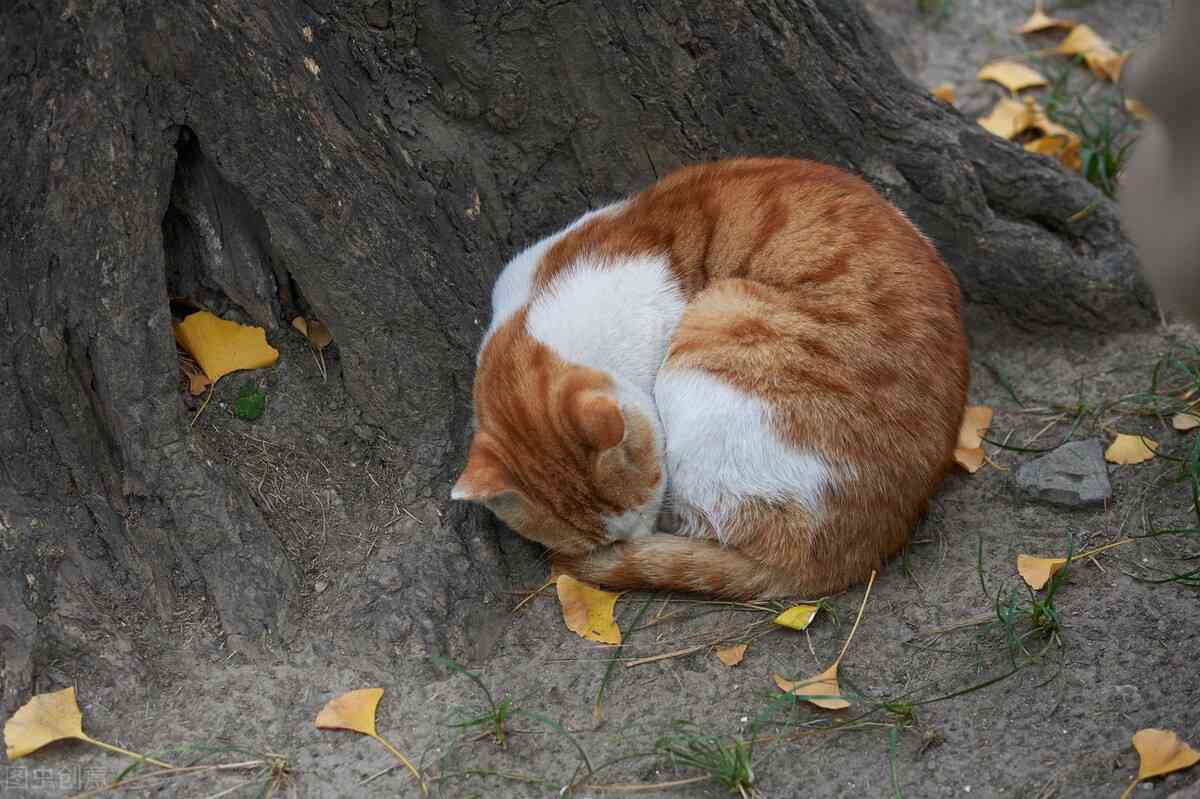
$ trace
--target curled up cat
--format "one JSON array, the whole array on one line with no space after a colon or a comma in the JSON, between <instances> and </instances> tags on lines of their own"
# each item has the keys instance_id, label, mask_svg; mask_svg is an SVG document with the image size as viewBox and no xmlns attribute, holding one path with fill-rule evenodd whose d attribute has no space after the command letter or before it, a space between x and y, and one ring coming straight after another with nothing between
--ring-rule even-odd
<instances>
[{"instance_id":1,"label":"curled up cat","mask_svg":"<svg viewBox=\"0 0 1200 799\"><path fill-rule=\"evenodd\" d=\"M903 214L857 177L821 163L785 158L728 160L684 168L631 198L586 215L519 254L504 268L493 290L493 317L482 342L473 392L475 429L465 468L452 490L452 498L482 503L517 532L546 546L561 570L610 589L662 588L740 599L835 592L865 578L902 547L951 463L968 383L967 347L957 282L934 248ZM655 532L663 503L680 522L678 534Z\"/></svg>"}]
</instances>

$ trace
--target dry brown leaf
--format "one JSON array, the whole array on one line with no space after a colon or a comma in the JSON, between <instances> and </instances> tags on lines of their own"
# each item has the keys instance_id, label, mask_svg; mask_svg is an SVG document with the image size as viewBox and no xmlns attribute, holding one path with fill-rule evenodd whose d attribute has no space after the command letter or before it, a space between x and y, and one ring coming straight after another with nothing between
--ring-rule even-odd
<instances>
[{"instance_id":1,"label":"dry brown leaf","mask_svg":"<svg viewBox=\"0 0 1200 799\"><path fill-rule=\"evenodd\" d=\"M188 316L175 327L175 335L178 342L196 361L209 379L214 382L230 372L245 369L255 369L270 366L277 361L279 353L267 343L264 328L246 325L222 319L207 311L199 311Z\"/></svg>"},{"instance_id":2,"label":"dry brown leaf","mask_svg":"<svg viewBox=\"0 0 1200 799\"><path fill-rule=\"evenodd\" d=\"M1019 574L1029 586L1035 590L1039 590L1045 586L1055 574L1061 570L1067 562L1067 558L1042 558L1018 553L1017 568Z\"/></svg>"},{"instance_id":3,"label":"dry brown leaf","mask_svg":"<svg viewBox=\"0 0 1200 799\"><path fill-rule=\"evenodd\" d=\"M850 702L844 699L838 683L837 674L839 663L836 662L823 672L805 680L793 682L773 673L772 677L779 688L819 707L830 709L843 709L850 706Z\"/></svg>"},{"instance_id":4,"label":"dry brown leaf","mask_svg":"<svg viewBox=\"0 0 1200 799\"><path fill-rule=\"evenodd\" d=\"M1024 24L1013 30L1017 34L1029 34L1054 29L1062 29L1069 30L1075 27L1076 23L1071 21L1051 17L1045 14L1042 8L1038 7Z\"/></svg>"},{"instance_id":5,"label":"dry brown leaf","mask_svg":"<svg viewBox=\"0 0 1200 799\"><path fill-rule=\"evenodd\" d=\"M350 691L328 701L316 718L315 723L318 728L327 729L344 729L375 737L377 733L375 719L377 706L384 693L383 688L367 688Z\"/></svg>"},{"instance_id":6,"label":"dry brown leaf","mask_svg":"<svg viewBox=\"0 0 1200 799\"><path fill-rule=\"evenodd\" d=\"M194 396L198 396L204 393L210 387L211 382L203 372L196 369L187 362L182 362L181 365L189 381L189 393Z\"/></svg>"},{"instance_id":7,"label":"dry brown leaf","mask_svg":"<svg viewBox=\"0 0 1200 799\"><path fill-rule=\"evenodd\" d=\"M733 667L739 664L743 661L748 644L744 643L730 647L716 650L716 654L721 663L728 667Z\"/></svg>"},{"instance_id":8,"label":"dry brown leaf","mask_svg":"<svg viewBox=\"0 0 1200 799\"><path fill-rule=\"evenodd\" d=\"M1153 458L1159 445L1156 441L1144 436L1119 433L1105 453L1106 460L1112 463L1123 465L1130 465L1140 463Z\"/></svg>"},{"instance_id":9,"label":"dry brown leaf","mask_svg":"<svg viewBox=\"0 0 1200 799\"><path fill-rule=\"evenodd\" d=\"M564 622L569 629L588 640L610 644L619 644L623 638L613 616L615 604L621 594L601 590L565 574L559 576L556 581L558 597L561 605Z\"/></svg>"},{"instance_id":10,"label":"dry brown leaf","mask_svg":"<svg viewBox=\"0 0 1200 799\"><path fill-rule=\"evenodd\" d=\"M1200 754L1181 740L1175 732L1152 728L1139 730L1131 739L1140 759L1140 764L1137 779L1139 781L1188 768L1200 761Z\"/></svg>"},{"instance_id":11,"label":"dry brown leaf","mask_svg":"<svg viewBox=\"0 0 1200 799\"><path fill-rule=\"evenodd\" d=\"M1172 419L1172 426L1179 431L1187 431L1200 426L1200 417L1192 413L1176 413Z\"/></svg>"},{"instance_id":12,"label":"dry brown leaf","mask_svg":"<svg viewBox=\"0 0 1200 799\"><path fill-rule=\"evenodd\" d=\"M968 406L965 410L960 428L958 441L954 454L955 461L969 472L974 473L982 466L985 456L982 446L982 438L990 426L994 410L988 406Z\"/></svg>"},{"instance_id":13,"label":"dry brown leaf","mask_svg":"<svg viewBox=\"0 0 1200 799\"><path fill-rule=\"evenodd\" d=\"M1047 80L1041 74L1032 68L1018 62L1006 60L998 60L985 65L977 73L977 80L988 80L998 83L1014 94L1024 89L1047 85Z\"/></svg>"},{"instance_id":14,"label":"dry brown leaf","mask_svg":"<svg viewBox=\"0 0 1200 799\"><path fill-rule=\"evenodd\" d=\"M303 335L318 349L324 349L332 340L332 335L328 328L321 321L314 319L306 319L298 315L292 322L292 326Z\"/></svg>"},{"instance_id":15,"label":"dry brown leaf","mask_svg":"<svg viewBox=\"0 0 1200 799\"><path fill-rule=\"evenodd\" d=\"M956 98L955 87L949 82L944 82L931 90L931 94L936 98L950 105L954 105Z\"/></svg>"},{"instance_id":16,"label":"dry brown leaf","mask_svg":"<svg viewBox=\"0 0 1200 799\"><path fill-rule=\"evenodd\" d=\"M1134 98L1125 98L1125 108L1134 118L1140 121L1147 121L1153 118L1149 109L1140 101Z\"/></svg>"},{"instance_id":17,"label":"dry brown leaf","mask_svg":"<svg viewBox=\"0 0 1200 799\"><path fill-rule=\"evenodd\" d=\"M772 619L775 624L797 630L804 630L809 626L820 608L816 605L806 604L800 604L787 608Z\"/></svg>"}]
</instances>

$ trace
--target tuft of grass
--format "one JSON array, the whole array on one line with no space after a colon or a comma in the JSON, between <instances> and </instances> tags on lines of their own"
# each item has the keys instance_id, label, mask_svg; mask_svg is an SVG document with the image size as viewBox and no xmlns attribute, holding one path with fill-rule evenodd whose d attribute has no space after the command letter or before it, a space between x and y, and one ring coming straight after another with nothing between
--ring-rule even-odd
<instances>
[{"instance_id":1,"label":"tuft of grass","mask_svg":"<svg viewBox=\"0 0 1200 799\"><path fill-rule=\"evenodd\" d=\"M486 701L486 706L479 709L473 717L449 724L454 728L465 729L476 728L489 731L496 742L502 749L506 747L507 737L507 724L513 716L520 712L511 699L505 696L498 703L481 678L461 665L451 660L437 656L431 656L434 661L451 671L465 676L476 685Z\"/></svg>"},{"instance_id":2,"label":"tuft of grass","mask_svg":"<svg viewBox=\"0 0 1200 799\"><path fill-rule=\"evenodd\" d=\"M266 395L253 380L246 380L240 389L238 398L234 401L234 412L237 417L245 421L255 421L262 416L266 406Z\"/></svg>"},{"instance_id":3,"label":"tuft of grass","mask_svg":"<svg viewBox=\"0 0 1200 799\"><path fill-rule=\"evenodd\" d=\"M1004 586L998 588L994 596L989 592L983 572L983 546L980 538L977 559L977 573L981 588L986 596L993 602L995 614L1008 642L1010 658L1014 669L1018 667L1018 654L1036 661L1054 645L1062 646L1063 623L1061 615L1055 604L1056 594L1066 578L1072 562L1072 551L1069 540L1066 564L1049 580L1041 595L1023 583L1012 587L1004 599ZM1041 649L1032 652L1025 643L1034 639L1039 639L1045 642ZM1020 602L1022 585L1026 590L1028 603Z\"/></svg>"},{"instance_id":4,"label":"tuft of grass","mask_svg":"<svg viewBox=\"0 0 1200 799\"><path fill-rule=\"evenodd\" d=\"M655 746L656 751L673 763L702 771L718 782L745 799L759 794L754 786L753 759L753 742L734 737L720 737L704 734L694 724L687 722L675 722L675 733L659 738Z\"/></svg>"},{"instance_id":5,"label":"tuft of grass","mask_svg":"<svg viewBox=\"0 0 1200 799\"><path fill-rule=\"evenodd\" d=\"M1084 100L1078 98L1075 102L1077 109L1064 109L1056 102L1054 113L1049 115L1080 137L1081 174L1111 199L1116 197L1119 179L1129 158L1135 137L1130 132L1135 123L1121 105L1105 103L1098 113Z\"/></svg>"}]
</instances>

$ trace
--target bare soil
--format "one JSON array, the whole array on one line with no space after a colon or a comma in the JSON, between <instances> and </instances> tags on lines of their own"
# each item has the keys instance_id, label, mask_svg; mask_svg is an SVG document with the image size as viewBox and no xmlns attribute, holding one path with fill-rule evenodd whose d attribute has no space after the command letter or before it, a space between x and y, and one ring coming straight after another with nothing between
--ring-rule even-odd
<instances>
[{"instance_id":1,"label":"bare soil","mask_svg":"<svg viewBox=\"0 0 1200 799\"><path fill-rule=\"evenodd\" d=\"M165 752L170 745L225 746L286 756L290 773L276 795L312 797L417 796L413 780L380 745L351 733L318 731L312 722L325 701L351 688L382 686L379 732L434 776L432 796L546 797L586 778L581 749L597 773L571 796L617 795L589 785L665 783L697 776L653 756L655 741L684 720L715 736L770 736L756 746L754 772L761 794L772 797L901 796L1066 797L1119 795L1138 768L1129 737L1143 727L1162 727L1200 745L1200 650L1194 588L1149 582L1161 571L1186 571L1200 547L1174 536L1140 542L1074 565L1056 601L1063 623L1058 641L1032 635L1022 642L1040 658L1018 653L995 618L995 594L1017 586L1017 553L1060 555L1159 528L1196 526L1189 490L1170 460L1110 468L1114 499L1103 509L1073 511L1032 503L1014 488L1014 469L1036 455L988 446L991 465L949 477L907 552L880 575L842 667L843 680L866 697L914 702L912 718L861 701L847 712L795 708L757 726L775 694L771 674L800 677L821 671L837 656L864 595L862 587L835 597L806 633L749 625L769 617L737 608L634 594L621 598L617 611L627 637L596 717L595 704L613 652L565 631L551 590L513 609L547 574L535 548L512 537L495 566L512 574L510 590L487 596L461 629L433 631L433 636L492 689L529 713L512 719L505 750L487 736L447 726L476 714L483 701L472 681L438 665L404 604L415 591L436 602L456 602L439 583L397 582L403 566L434 548L462 558L464 573L474 556L449 530L449 509L441 496L401 506L403 446L362 421L342 384L336 343L325 352L327 380L303 340L288 329L273 337L283 353L277 368L253 374L270 398L262 421L243 423L230 410L240 382L227 380L194 423L203 456L232 464L304 573L301 623L287 641L261 641L265 654L254 660L226 651L202 602L179 610L177 625L160 625L121 608L80 608L80 624L96 623L96 657L121 666L127 681L93 683L85 664L49 677L77 685L86 729L94 737L145 752ZM1065 439L1081 404L1094 408L1148 388L1160 356L1200 345L1196 331L1176 326L1115 335L1020 329L984 308L971 307L968 320L973 342L972 402L995 408L992 437L1016 446L1047 447ZM994 90L971 80L978 63L1010 51L1007 30L1020 21L1027 3L956 1L944 17L918 14L912 0L878 0L871 4L896 42L898 60L925 85L953 79L968 111ZM0 796L55 796L110 778L125 765L119 758L68 742L0 770ZM1121 46L1138 44L1163 22L1165 4L1102 1L1060 12L1087 20ZM1178 434L1162 419L1117 410L1087 415L1071 436L1110 439L1115 432L1148 434L1177 456L1196 433ZM145 792L167 796L215 796L250 778L246 773L183 777ZM637 665L631 661L723 639L734 641L767 630L733 669L719 663L711 648ZM1147 783L1134 796L1163 798L1198 779L1194 770ZM730 792L711 782L643 792L639 796L718 797ZM62 786L37 783L20 767L46 769ZM261 781L228 795L259 795Z\"/></svg>"}]
</instances>

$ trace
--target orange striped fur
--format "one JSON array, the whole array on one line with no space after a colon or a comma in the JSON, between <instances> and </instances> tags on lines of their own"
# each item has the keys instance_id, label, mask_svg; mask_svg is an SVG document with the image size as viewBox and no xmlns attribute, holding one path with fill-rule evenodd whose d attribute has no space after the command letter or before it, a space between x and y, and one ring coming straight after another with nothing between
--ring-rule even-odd
<instances>
[{"instance_id":1,"label":"orange striped fur","mask_svg":"<svg viewBox=\"0 0 1200 799\"><path fill-rule=\"evenodd\" d=\"M556 560L581 578L612 588L668 588L735 598L830 593L862 579L902 547L951 462L969 377L957 282L934 248L899 211L858 178L821 163L777 158L730 160L685 168L622 203L593 213L513 259L492 295L495 315L480 353L474 389L475 435L453 498L485 503L516 531L547 546ZM683 522L680 536L653 531L663 501Z\"/></svg>"}]
</instances>

